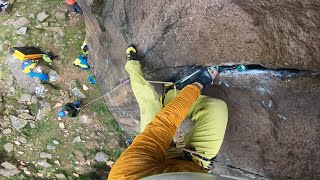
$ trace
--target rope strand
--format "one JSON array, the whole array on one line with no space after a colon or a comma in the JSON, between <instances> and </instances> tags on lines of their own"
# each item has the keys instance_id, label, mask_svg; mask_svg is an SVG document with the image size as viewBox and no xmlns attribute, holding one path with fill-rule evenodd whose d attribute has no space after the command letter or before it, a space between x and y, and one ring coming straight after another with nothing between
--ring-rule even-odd
<instances>
[{"instance_id":1,"label":"rope strand","mask_svg":"<svg viewBox=\"0 0 320 180\"><path fill-rule=\"evenodd\" d=\"M120 84L118 85L112 90L101 96L86 104L79 109L82 109L91 104L102 98L116 90L120 87L126 83L130 81L130 79L128 79L126 80Z\"/></svg>"},{"instance_id":2,"label":"rope strand","mask_svg":"<svg viewBox=\"0 0 320 180\"><path fill-rule=\"evenodd\" d=\"M130 81L130 79L128 79L122 82L122 83L118 85L112 90L99 97L88 103L79 108L80 109L82 109L95 102L99 100L113 92L126 83ZM176 95L176 87L173 82L156 81L155 81L146 81L153 84L170 84L174 85L175 97Z\"/></svg>"}]
</instances>

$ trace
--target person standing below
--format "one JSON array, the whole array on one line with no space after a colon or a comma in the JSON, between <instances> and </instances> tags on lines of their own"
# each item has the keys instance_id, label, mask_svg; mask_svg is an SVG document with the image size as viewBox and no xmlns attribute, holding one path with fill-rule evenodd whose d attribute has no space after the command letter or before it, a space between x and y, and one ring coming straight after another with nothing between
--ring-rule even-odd
<instances>
[{"instance_id":1,"label":"person standing below","mask_svg":"<svg viewBox=\"0 0 320 180\"><path fill-rule=\"evenodd\" d=\"M78 15L82 15L83 13L83 12L81 8L77 3L76 0L66 0L66 3L71 6L72 9L74 13Z\"/></svg>"},{"instance_id":2,"label":"person standing below","mask_svg":"<svg viewBox=\"0 0 320 180\"><path fill-rule=\"evenodd\" d=\"M78 101L74 103L68 103L63 106L61 111L59 111L57 115L59 115L57 116L61 118L64 117L68 116L71 117L75 117L79 114L80 110L81 103L79 102L81 101Z\"/></svg>"}]
</instances>

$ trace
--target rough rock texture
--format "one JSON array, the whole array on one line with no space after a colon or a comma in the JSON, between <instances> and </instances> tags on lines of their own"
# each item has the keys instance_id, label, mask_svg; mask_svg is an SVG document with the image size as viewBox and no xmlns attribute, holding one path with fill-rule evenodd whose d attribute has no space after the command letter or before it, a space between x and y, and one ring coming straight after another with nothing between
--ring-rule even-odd
<instances>
[{"instance_id":1,"label":"rough rock texture","mask_svg":"<svg viewBox=\"0 0 320 180\"><path fill-rule=\"evenodd\" d=\"M0 169L0 175L2 175L6 177L9 177L19 174L21 171L17 169L9 170L4 169Z\"/></svg>"},{"instance_id":2,"label":"rough rock texture","mask_svg":"<svg viewBox=\"0 0 320 180\"><path fill-rule=\"evenodd\" d=\"M310 69L319 71L320 65L320 43L319 45L320 38L319 34L320 20L319 7L320 9L320 2L316 0L308 0L310 1L302 0L286 0L278 1L274 0L265 2L261 0L257 1L251 0L235 0L236 3L246 12L252 17L254 25L258 29L257 33L264 46L263 51L263 58L267 59L271 66L277 65L280 66L294 67L300 69Z\"/></svg>"},{"instance_id":3,"label":"rough rock texture","mask_svg":"<svg viewBox=\"0 0 320 180\"><path fill-rule=\"evenodd\" d=\"M35 91L36 87L40 86L41 84L40 80L37 78L32 78L27 75L28 74L23 74L21 70L21 61L17 59L10 55L7 56L6 62L9 66L12 74L14 75L17 81L17 84L22 88L29 93L33 93Z\"/></svg>"},{"instance_id":4,"label":"rough rock texture","mask_svg":"<svg viewBox=\"0 0 320 180\"><path fill-rule=\"evenodd\" d=\"M320 175L318 167L320 163L320 154L317 150L320 146L319 140L320 115L319 111L320 107L320 99L319 95L320 91L320 76L313 78L300 77L292 78L275 77L275 74L267 72L268 73L260 73L237 75L233 74L221 75L220 80L231 87L222 86L216 86L206 89L204 93L224 100L227 102L229 110L229 120L225 140L217 160L219 165L223 165L234 170L238 168L244 172L250 172L254 175L258 175L273 179L318 179Z\"/></svg>"},{"instance_id":5,"label":"rough rock texture","mask_svg":"<svg viewBox=\"0 0 320 180\"><path fill-rule=\"evenodd\" d=\"M50 103L44 101L44 102L41 103L41 110L40 108L36 117L36 120L43 120L43 118L47 116L51 111L52 108L51 107Z\"/></svg>"},{"instance_id":6,"label":"rough rock texture","mask_svg":"<svg viewBox=\"0 0 320 180\"><path fill-rule=\"evenodd\" d=\"M56 179L66 179L65 175L63 174L56 174L54 175L58 178Z\"/></svg>"},{"instance_id":7,"label":"rough rock texture","mask_svg":"<svg viewBox=\"0 0 320 180\"><path fill-rule=\"evenodd\" d=\"M26 35L27 33L27 29L29 28L25 27L23 27L19 28L16 32L16 34L22 35Z\"/></svg>"},{"instance_id":8,"label":"rough rock texture","mask_svg":"<svg viewBox=\"0 0 320 180\"><path fill-rule=\"evenodd\" d=\"M98 162L107 162L108 160L108 155L107 155L103 152L98 152L95 156L95 160Z\"/></svg>"},{"instance_id":9,"label":"rough rock texture","mask_svg":"<svg viewBox=\"0 0 320 180\"><path fill-rule=\"evenodd\" d=\"M47 159L52 159L52 155L44 152L41 152L40 154L40 158Z\"/></svg>"},{"instance_id":10,"label":"rough rock texture","mask_svg":"<svg viewBox=\"0 0 320 180\"><path fill-rule=\"evenodd\" d=\"M37 20L41 22L45 20L45 19L49 17L48 13L47 15L46 12L42 12L37 15Z\"/></svg>"},{"instance_id":11,"label":"rough rock texture","mask_svg":"<svg viewBox=\"0 0 320 180\"><path fill-rule=\"evenodd\" d=\"M7 143L3 146L5 150L5 151L9 153L12 152L14 147L12 143Z\"/></svg>"},{"instance_id":12,"label":"rough rock texture","mask_svg":"<svg viewBox=\"0 0 320 180\"><path fill-rule=\"evenodd\" d=\"M6 169L13 170L11 169L16 169L17 167L10 163L6 161L7 162L4 162L0 165Z\"/></svg>"},{"instance_id":13,"label":"rough rock texture","mask_svg":"<svg viewBox=\"0 0 320 180\"><path fill-rule=\"evenodd\" d=\"M289 0L280 1L226 0L183 1L147 0L132 1L128 0L103 0L87 1L79 0L85 15L88 47L94 52L89 55L102 91L107 92L113 91L106 98L107 104L121 126L128 134L139 130L139 110L132 92L124 66L126 62L124 52L127 46L132 43L137 45L147 79L154 80L167 80L178 68L193 64L208 65L247 63L262 64L268 67L277 68L292 68L316 71L320 71L320 34L319 27L320 22L319 1ZM225 100L229 107L229 122L225 140L216 164L220 173L259 178L298 179L318 179L320 175L319 166L319 154L316 149L319 149L319 96L319 76L300 77L288 79L270 74L253 74L246 75L234 74L222 76L220 86L207 90L209 95L213 95L217 91L221 92L218 97Z\"/></svg>"},{"instance_id":14,"label":"rough rock texture","mask_svg":"<svg viewBox=\"0 0 320 180\"><path fill-rule=\"evenodd\" d=\"M37 162L36 165L39 166L46 168L48 168L52 166L52 165L48 163L48 162L44 160L41 160Z\"/></svg>"},{"instance_id":15,"label":"rough rock texture","mask_svg":"<svg viewBox=\"0 0 320 180\"><path fill-rule=\"evenodd\" d=\"M7 23L13 25L14 28L17 29L21 27L25 26L31 23L30 20L26 19L28 18L22 17L20 18L15 21L11 23Z\"/></svg>"},{"instance_id":16,"label":"rough rock texture","mask_svg":"<svg viewBox=\"0 0 320 180\"><path fill-rule=\"evenodd\" d=\"M9 117L11 121L12 126L17 130L19 130L25 127L28 123L28 121L24 119L11 115L9 115Z\"/></svg>"}]
</instances>

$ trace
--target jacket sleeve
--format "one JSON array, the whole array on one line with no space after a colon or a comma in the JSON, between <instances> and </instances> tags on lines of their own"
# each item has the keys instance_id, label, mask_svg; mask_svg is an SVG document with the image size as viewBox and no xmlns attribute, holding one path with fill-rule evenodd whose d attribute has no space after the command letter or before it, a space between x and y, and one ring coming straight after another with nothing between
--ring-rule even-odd
<instances>
[{"instance_id":1,"label":"jacket sleeve","mask_svg":"<svg viewBox=\"0 0 320 180\"><path fill-rule=\"evenodd\" d=\"M194 85L188 85L170 103L158 113L156 115L152 121L139 136L137 136L131 145L124 152L117 161L111 171L108 179L138 179L149 175L161 173L168 170L167 166L175 163L166 161L166 157L165 154L171 144L175 132L177 128L185 118L189 110L200 94L200 89ZM174 171L183 171L183 169L178 169L175 166ZM188 165L188 161L183 163Z\"/></svg>"}]
</instances>

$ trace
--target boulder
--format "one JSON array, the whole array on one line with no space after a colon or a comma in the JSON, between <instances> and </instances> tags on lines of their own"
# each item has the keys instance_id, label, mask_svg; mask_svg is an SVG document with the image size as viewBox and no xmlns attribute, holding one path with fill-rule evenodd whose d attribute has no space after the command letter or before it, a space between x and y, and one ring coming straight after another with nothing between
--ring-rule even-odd
<instances>
[{"instance_id":1,"label":"boulder","mask_svg":"<svg viewBox=\"0 0 320 180\"><path fill-rule=\"evenodd\" d=\"M42 173L36 173L37 176L43 178L44 176L44 174Z\"/></svg>"},{"instance_id":2,"label":"boulder","mask_svg":"<svg viewBox=\"0 0 320 180\"><path fill-rule=\"evenodd\" d=\"M10 170L4 169L0 169L0 175L7 177L11 177L16 175L20 173L21 171L17 169Z\"/></svg>"},{"instance_id":3,"label":"boulder","mask_svg":"<svg viewBox=\"0 0 320 180\"><path fill-rule=\"evenodd\" d=\"M12 126L17 130L19 130L25 127L28 123L28 121L24 119L11 115L9 115L9 117L11 121Z\"/></svg>"},{"instance_id":4,"label":"boulder","mask_svg":"<svg viewBox=\"0 0 320 180\"><path fill-rule=\"evenodd\" d=\"M27 143L27 139L26 138L22 136L18 136L17 139L20 143L25 144Z\"/></svg>"},{"instance_id":5,"label":"boulder","mask_svg":"<svg viewBox=\"0 0 320 180\"><path fill-rule=\"evenodd\" d=\"M35 93L37 97L46 97L47 95L48 88L47 90L44 85L40 85L35 88Z\"/></svg>"},{"instance_id":6,"label":"boulder","mask_svg":"<svg viewBox=\"0 0 320 180\"><path fill-rule=\"evenodd\" d=\"M41 152L40 154L40 158L47 159L52 159L52 155L44 152Z\"/></svg>"},{"instance_id":7,"label":"boulder","mask_svg":"<svg viewBox=\"0 0 320 180\"><path fill-rule=\"evenodd\" d=\"M71 89L71 93L75 98L76 99L82 99L86 98L85 94L79 89L81 88L75 87Z\"/></svg>"},{"instance_id":8,"label":"boulder","mask_svg":"<svg viewBox=\"0 0 320 180\"><path fill-rule=\"evenodd\" d=\"M5 21L1 23L3 24L1 25L7 26L8 25L12 25L15 21L16 20L10 18Z\"/></svg>"},{"instance_id":9,"label":"boulder","mask_svg":"<svg viewBox=\"0 0 320 180\"><path fill-rule=\"evenodd\" d=\"M48 27L49 26L49 22L45 22L43 23L42 24L43 27Z\"/></svg>"},{"instance_id":10,"label":"boulder","mask_svg":"<svg viewBox=\"0 0 320 180\"><path fill-rule=\"evenodd\" d=\"M9 153L13 151L13 147L14 147L12 143L7 143L3 146L5 150L5 151Z\"/></svg>"},{"instance_id":11,"label":"boulder","mask_svg":"<svg viewBox=\"0 0 320 180\"><path fill-rule=\"evenodd\" d=\"M48 13L47 15L46 12L42 12L38 14L37 17L37 21L42 22L47 18L49 17Z\"/></svg>"},{"instance_id":12,"label":"boulder","mask_svg":"<svg viewBox=\"0 0 320 180\"><path fill-rule=\"evenodd\" d=\"M10 121L5 120L7 118L3 118L5 119L3 120L0 120L0 127L4 129L6 128L11 124ZM1 115L0 118L1 119ZM6 117L5 115L4 117ZM2 110L2 112L3 112L3 111ZM4 132L3 131L3 133L4 133Z\"/></svg>"},{"instance_id":13,"label":"boulder","mask_svg":"<svg viewBox=\"0 0 320 180\"><path fill-rule=\"evenodd\" d=\"M51 143L47 144L47 149L50 150L55 150L56 149L55 144Z\"/></svg>"},{"instance_id":14,"label":"boulder","mask_svg":"<svg viewBox=\"0 0 320 180\"><path fill-rule=\"evenodd\" d=\"M103 152L98 152L95 156L95 160L98 162L105 162L103 163L107 162L109 158L108 155L107 155Z\"/></svg>"},{"instance_id":15,"label":"boulder","mask_svg":"<svg viewBox=\"0 0 320 180\"><path fill-rule=\"evenodd\" d=\"M76 143L80 143L81 141L81 140L80 136L75 137L77 138L73 138L75 139L71 142L75 144Z\"/></svg>"},{"instance_id":16,"label":"boulder","mask_svg":"<svg viewBox=\"0 0 320 180\"><path fill-rule=\"evenodd\" d=\"M3 43L5 44L0 45L0 50L3 52L7 51L10 47L10 45L8 44Z\"/></svg>"},{"instance_id":17,"label":"boulder","mask_svg":"<svg viewBox=\"0 0 320 180\"><path fill-rule=\"evenodd\" d=\"M16 110L17 114L29 113L30 111L27 109L20 109ZM20 101L21 101L21 100L20 99ZM28 101L27 100L27 102L28 102Z\"/></svg>"},{"instance_id":18,"label":"boulder","mask_svg":"<svg viewBox=\"0 0 320 180\"><path fill-rule=\"evenodd\" d=\"M42 120L47 116L48 116L51 111L51 107L50 103L46 102L44 102L42 103L42 107L43 108L39 109L39 111L36 117L36 120Z\"/></svg>"},{"instance_id":19,"label":"boulder","mask_svg":"<svg viewBox=\"0 0 320 180\"><path fill-rule=\"evenodd\" d=\"M86 97L83 91L82 92L82 88L80 88L78 82L75 80L71 80L73 81L70 81L71 90L70 91L71 95L76 99L82 99L86 98Z\"/></svg>"},{"instance_id":20,"label":"boulder","mask_svg":"<svg viewBox=\"0 0 320 180\"><path fill-rule=\"evenodd\" d=\"M66 179L66 176L63 174L55 174L56 178L59 179Z\"/></svg>"},{"instance_id":21,"label":"boulder","mask_svg":"<svg viewBox=\"0 0 320 180\"><path fill-rule=\"evenodd\" d=\"M44 168L48 168L52 166L53 165L49 164L46 160L39 160L41 161L37 161L36 165L39 166L40 166Z\"/></svg>"},{"instance_id":22,"label":"boulder","mask_svg":"<svg viewBox=\"0 0 320 180\"><path fill-rule=\"evenodd\" d=\"M31 103L34 104L38 104L39 100L38 100L37 96L33 95L31 98Z\"/></svg>"},{"instance_id":23,"label":"boulder","mask_svg":"<svg viewBox=\"0 0 320 180\"><path fill-rule=\"evenodd\" d=\"M32 120L35 118L33 116L27 113L21 113L23 114L19 114L18 117L26 120Z\"/></svg>"},{"instance_id":24,"label":"boulder","mask_svg":"<svg viewBox=\"0 0 320 180\"><path fill-rule=\"evenodd\" d=\"M37 24L36 26L33 26L38 29L42 29L42 28L41 24Z\"/></svg>"},{"instance_id":25,"label":"boulder","mask_svg":"<svg viewBox=\"0 0 320 180\"><path fill-rule=\"evenodd\" d=\"M20 102L30 102L32 97L30 94L22 94L20 100Z\"/></svg>"},{"instance_id":26,"label":"boulder","mask_svg":"<svg viewBox=\"0 0 320 180\"><path fill-rule=\"evenodd\" d=\"M4 162L0 165L6 169L13 170L13 169L17 169L18 168L14 165L13 165L10 163L6 161Z\"/></svg>"},{"instance_id":27,"label":"boulder","mask_svg":"<svg viewBox=\"0 0 320 180\"><path fill-rule=\"evenodd\" d=\"M5 129L1 132L5 135L11 134L12 133L12 129L11 128L7 128ZM7 122L5 126L7 126L11 123L9 121L8 124ZM3 122L2 125L4 124Z\"/></svg>"},{"instance_id":28,"label":"boulder","mask_svg":"<svg viewBox=\"0 0 320 180\"><path fill-rule=\"evenodd\" d=\"M33 123L29 123L30 127L31 128L33 129L37 126Z\"/></svg>"},{"instance_id":29,"label":"boulder","mask_svg":"<svg viewBox=\"0 0 320 180\"><path fill-rule=\"evenodd\" d=\"M21 35L26 35L27 33L27 29L29 28L25 27L20 27L16 32L16 34Z\"/></svg>"},{"instance_id":30,"label":"boulder","mask_svg":"<svg viewBox=\"0 0 320 180\"><path fill-rule=\"evenodd\" d=\"M16 21L9 23L11 22L7 22L8 25L8 23L12 25L14 25L12 26L16 29L18 29L31 23L30 20L26 19L28 18L22 17L20 19L19 17Z\"/></svg>"}]
</instances>

